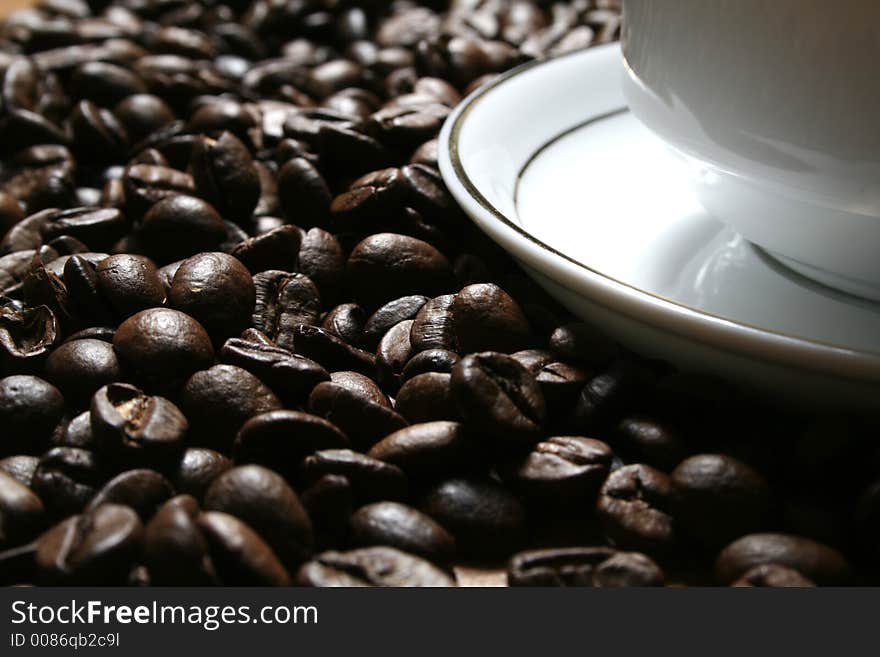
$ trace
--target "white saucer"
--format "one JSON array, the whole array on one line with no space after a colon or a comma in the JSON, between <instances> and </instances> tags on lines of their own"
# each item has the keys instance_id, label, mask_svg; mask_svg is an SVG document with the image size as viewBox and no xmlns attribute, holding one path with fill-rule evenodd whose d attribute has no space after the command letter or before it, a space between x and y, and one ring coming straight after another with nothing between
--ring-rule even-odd
<instances>
[{"instance_id":1,"label":"white saucer","mask_svg":"<svg viewBox=\"0 0 880 657\"><path fill-rule=\"evenodd\" d=\"M688 165L642 126L627 110L621 90L622 60L617 43L522 66L471 95L446 121L440 140L440 168L447 186L468 214L493 239L512 254L539 283L575 313L601 327L633 350L670 361L686 370L712 372L768 391L773 399L812 406L880 410L880 305L841 294L807 280L781 265L712 218L698 203L687 185Z\"/></svg>"}]
</instances>

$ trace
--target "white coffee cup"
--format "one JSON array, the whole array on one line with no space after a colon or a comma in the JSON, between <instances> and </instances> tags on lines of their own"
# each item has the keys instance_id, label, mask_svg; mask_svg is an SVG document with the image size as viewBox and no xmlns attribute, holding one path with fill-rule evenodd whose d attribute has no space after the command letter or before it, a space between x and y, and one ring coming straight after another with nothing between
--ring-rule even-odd
<instances>
[{"instance_id":1,"label":"white coffee cup","mask_svg":"<svg viewBox=\"0 0 880 657\"><path fill-rule=\"evenodd\" d=\"M706 209L794 269L829 286L880 301L880 0L624 0L623 48L626 65L624 91L632 112L647 126L693 162L695 188Z\"/></svg>"}]
</instances>

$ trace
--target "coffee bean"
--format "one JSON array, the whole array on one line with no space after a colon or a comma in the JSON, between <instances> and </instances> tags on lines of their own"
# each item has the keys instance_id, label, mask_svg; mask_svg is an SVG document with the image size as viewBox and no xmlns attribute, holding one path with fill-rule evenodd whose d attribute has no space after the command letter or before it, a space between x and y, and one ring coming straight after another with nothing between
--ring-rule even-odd
<instances>
[{"instance_id":1,"label":"coffee bean","mask_svg":"<svg viewBox=\"0 0 880 657\"><path fill-rule=\"evenodd\" d=\"M93 497L86 508L85 514L105 504L117 504L132 508L144 522L148 521L155 513L159 507L175 494L170 483L159 473L153 470L145 469L136 469L123 472L106 483Z\"/></svg>"},{"instance_id":2,"label":"coffee bean","mask_svg":"<svg viewBox=\"0 0 880 657\"><path fill-rule=\"evenodd\" d=\"M287 162L278 172L279 199L284 216L289 221L305 228L326 225L332 198L331 193L323 176L306 158L296 157Z\"/></svg>"},{"instance_id":3,"label":"coffee bean","mask_svg":"<svg viewBox=\"0 0 880 657\"><path fill-rule=\"evenodd\" d=\"M625 407L638 407L639 400L647 398L654 381L654 373L639 363L628 361L618 361L607 371L593 377L582 389L575 402L569 423L580 432L589 433L606 430L608 426L616 420Z\"/></svg>"},{"instance_id":4,"label":"coffee bean","mask_svg":"<svg viewBox=\"0 0 880 657\"><path fill-rule=\"evenodd\" d=\"M217 452L206 448L191 447L184 450L179 462L171 477L175 490L182 494L192 495L198 499L202 498L208 487L216 477L232 467L232 460Z\"/></svg>"},{"instance_id":5,"label":"coffee bean","mask_svg":"<svg viewBox=\"0 0 880 657\"><path fill-rule=\"evenodd\" d=\"M474 557L496 557L508 555L518 548L526 536L526 515L521 503L503 487L489 479L468 478L453 478L442 482L431 488L425 495L421 509L448 530L455 539L459 554Z\"/></svg>"},{"instance_id":6,"label":"coffee bean","mask_svg":"<svg viewBox=\"0 0 880 657\"><path fill-rule=\"evenodd\" d=\"M406 365L402 373L402 380L406 381L420 374L433 372L440 373L451 373L452 369L459 359L459 356L454 352L443 349L429 349L415 354ZM410 338L412 343L413 333L411 329Z\"/></svg>"},{"instance_id":7,"label":"coffee bean","mask_svg":"<svg viewBox=\"0 0 880 657\"><path fill-rule=\"evenodd\" d=\"M837 551L823 544L804 537L789 534L771 533L757 533L743 536L732 542L720 552L715 563L715 574L719 583L726 584L738 579L754 567L766 564L777 564L797 571L819 585L842 585L850 579L850 568L845 558Z\"/></svg>"},{"instance_id":8,"label":"coffee bean","mask_svg":"<svg viewBox=\"0 0 880 657\"><path fill-rule=\"evenodd\" d=\"M339 385L345 388L355 395L365 400L385 407L389 409L393 408L391 400L373 380L367 376L353 371L339 371L331 373L331 381L335 384Z\"/></svg>"},{"instance_id":9,"label":"coffee bean","mask_svg":"<svg viewBox=\"0 0 880 657\"><path fill-rule=\"evenodd\" d=\"M795 587L802 588L815 586L814 582L795 570L778 564L771 563L752 567L730 585L734 587Z\"/></svg>"},{"instance_id":10,"label":"coffee bean","mask_svg":"<svg viewBox=\"0 0 880 657\"><path fill-rule=\"evenodd\" d=\"M253 281L256 291L256 301L252 318L253 325L277 342L279 346L294 351L295 329L300 325L313 325L319 322L322 304L320 292L310 278L304 275L268 269L254 276Z\"/></svg>"},{"instance_id":11,"label":"coffee bean","mask_svg":"<svg viewBox=\"0 0 880 657\"><path fill-rule=\"evenodd\" d=\"M441 294L453 287L453 278L449 261L430 244L411 237L389 233L371 235L355 246L348 259L347 271L355 295L367 308L376 308L392 299L418 293L433 295Z\"/></svg>"},{"instance_id":12,"label":"coffee bean","mask_svg":"<svg viewBox=\"0 0 880 657\"><path fill-rule=\"evenodd\" d=\"M260 193L260 180L250 153L245 145L230 132L222 132L217 139L203 137L197 141L192 153L191 168L193 177L198 194L209 202L226 218L241 224L249 220L259 199Z\"/></svg>"},{"instance_id":13,"label":"coffee bean","mask_svg":"<svg viewBox=\"0 0 880 657\"><path fill-rule=\"evenodd\" d=\"M121 378L121 368L112 345L106 341L94 339L81 339L66 342L53 351L46 363L46 373L48 378L57 385L64 394L69 403L81 408L87 405L93 394L100 388Z\"/></svg>"},{"instance_id":14,"label":"coffee bean","mask_svg":"<svg viewBox=\"0 0 880 657\"><path fill-rule=\"evenodd\" d=\"M589 367L598 368L606 367L616 356L618 352L617 346L607 337L586 323L572 323L558 327L551 335L549 341L549 347L559 359L583 363Z\"/></svg>"},{"instance_id":15,"label":"coffee bean","mask_svg":"<svg viewBox=\"0 0 880 657\"><path fill-rule=\"evenodd\" d=\"M411 357L413 352L410 340L410 332L414 320L406 320L392 327L380 341L376 354L376 363L377 379L381 385L392 392L397 391L400 386L402 370Z\"/></svg>"},{"instance_id":16,"label":"coffee bean","mask_svg":"<svg viewBox=\"0 0 880 657\"><path fill-rule=\"evenodd\" d=\"M169 167L143 164L135 164L127 168L122 179L126 208L129 218L136 220L144 216L153 205L164 199L178 195L192 194L195 190L194 182L190 175Z\"/></svg>"},{"instance_id":17,"label":"coffee bean","mask_svg":"<svg viewBox=\"0 0 880 657\"><path fill-rule=\"evenodd\" d=\"M323 364L331 371L348 370L366 374L373 374L376 364L374 355L350 345L331 333L318 327L300 323L293 326L290 337L294 343L296 353L310 358Z\"/></svg>"},{"instance_id":18,"label":"coffee bean","mask_svg":"<svg viewBox=\"0 0 880 657\"><path fill-rule=\"evenodd\" d=\"M7 549L11 547L20 545L32 538L44 527L46 517L43 501L26 486L5 472L0 472L0 530L0 549Z\"/></svg>"},{"instance_id":19,"label":"coffee bean","mask_svg":"<svg viewBox=\"0 0 880 657\"><path fill-rule=\"evenodd\" d=\"M328 312L321 323L321 327L349 344L356 344L360 342L366 317L364 310L358 304L349 303L339 305Z\"/></svg>"},{"instance_id":20,"label":"coffee bean","mask_svg":"<svg viewBox=\"0 0 880 657\"><path fill-rule=\"evenodd\" d=\"M663 586L665 578L664 572L654 561L644 554L633 552L618 552L600 564L596 569L593 576L594 585L600 587L650 587Z\"/></svg>"},{"instance_id":21,"label":"coffee bean","mask_svg":"<svg viewBox=\"0 0 880 657\"><path fill-rule=\"evenodd\" d=\"M186 258L196 252L207 251L216 251L224 240L226 233L222 218L214 208L203 200L182 194L173 194L161 199L150 207L141 225L138 238L146 253L162 264Z\"/></svg>"},{"instance_id":22,"label":"coffee bean","mask_svg":"<svg viewBox=\"0 0 880 657\"><path fill-rule=\"evenodd\" d=\"M453 396L465 421L494 438L502 449L522 449L535 444L539 438L545 419L545 405L543 396L537 383L524 367L511 357L493 351L467 355L453 367L450 383Z\"/></svg>"},{"instance_id":23,"label":"coffee bean","mask_svg":"<svg viewBox=\"0 0 880 657\"><path fill-rule=\"evenodd\" d=\"M308 405L312 412L330 421L344 431L355 447L366 450L389 434L407 425L406 420L387 405L378 403L363 395L361 391L331 381L318 384L310 393Z\"/></svg>"},{"instance_id":24,"label":"coffee bean","mask_svg":"<svg viewBox=\"0 0 880 657\"><path fill-rule=\"evenodd\" d=\"M217 477L205 493L204 506L206 510L225 512L237 517L246 523L263 537L285 564L296 564L307 558L312 549L313 539L311 523L296 494L278 474L266 468L256 465L234 467Z\"/></svg>"},{"instance_id":25,"label":"coffee bean","mask_svg":"<svg viewBox=\"0 0 880 657\"><path fill-rule=\"evenodd\" d=\"M678 530L700 543L712 547L719 547L742 535L766 529L770 521L771 499L769 488L763 477L747 465L730 457L719 454L703 454L689 457L680 463L670 475L674 487L673 508Z\"/></svg>"},{"instance_id":26,"label":"coffee bean","mask_svg":"<svg viewBox=\"0 0 880 657\"><path fill-rule=\"evenodd\" d=\"M379 308L366 320L363 329L363 346L368 349L375 349L378 345L381 338L394 326L406 320L414 319L416 315L429 299L421 295L411 295L390 301Z\"/></svg>"},{"instance_id":27,"label":"coffee bean","mask_svg":"<svg viewBox=\"0 0 880 657\"><path fill-rule=\"evenodd\" d=\"M121 362L131 368L141 382L154 386L165 387L181 383L194 372L210 367L214 356L209 335L194 318L173 309L154 308L136 314L124 321L119 327L114 338L114 347Z\"/></svg>"},{"instance_id":28,"label":"coffee bean","mask_svg":"<svg viewBox=\"0 0 880 657\"><path fill-rule=\"evenodd\" d=\"M146 257L124 254L111 256L100 261L95 268L98 291L114 311L117 317L124 319L146 309L162 305L165 299L165 289L160 280L154 263Z\"/></svg>"},{"instance_id":29,"label":"coffee bean","mask_svg":"<svg viewBox=\"0 0 880 657\"><path fill-rule=\"evenodd\" d=\"M583 437L562 436L549 438L537 444L527 456L502 463L498 469L502 480L514 490L528 498L548 499L568 504L574 500L583 500L595 495L605 480L611 466L613 454L609 446L601 441Z\"/></svg>"},{"instance_id":30,"label":"coffee bean","mask_svg":"<svg viewBox=\"0 0 880 657\"><path fill-rule=\"evenodd\" d=\"M187 495L180 495L166 502L151 519L144 532L144 561L149 571L151 582L158 586L206 585L219 583L219 578L210 557L208 543L197 523L199 514L198 501ZM242 541L243 545L262 542L248 535L251 541Z\"/></svg>"},{"instance_id":31,"label":"coffee bean","mask_svg":"<svg viewBox=\"0 0 880 657\"><path fill-rule=\"evenodd\" d=\"M42 455L33 476L32 487L53 517L63 517L79 512L92 497L105 480L103 468L92 451L80 448L54 447Z\"/></svg>"},{"instance_id":32,"label":"coffee bean","mask_svg":"<svg viewBox=\"0 0 880 657\"><path fill-rule=\"evenodd\" d=\"M47 584L66 585L87 583L101 585L119 585L124 581L140 551L144 533L143 526L136 513L128 507L112 504L105 504L92 511L79 515L72 516L43 534L38 541L35 560L40 580Z\"/></svg>"},{"instance_id":33,"label":"coffee bean","mask_svg":"<svg viewBox=\"0 0 880 657\"><path fill-rule=\"evenodd\" d=\"M437 349L453 352L458 352L457 340L454 329L454 319L450 310L455 298L454 295L442 295L433 299L428 300L419 310L415 316L410 338L414 351L418 352Z\"/></svg>"},{"instance_id":34,"label":"coffee bean","mask_svg":"<svg viewBox=\"0 0 880 657\"><path fill-rule=\"evenodd\" d=\"M614 432L614 446L624 454L639 462L645 463L668 473L687 456L685 443L674 428L645 417L633 416L622 419L617 425Z\"/></svg>"},{"instance_id":35,"label":"coffee bean","mask_svg":"<svg viewBox=\"0 0 880 657\"><path fill-rule=\"evenodd\" d=\"M139 93L127 97L114 106L113 112L126 131L131 141L135 143L139 141L156 130L165 126L174 121L174 114L170 107L160 98L154 95Z\"/></svg>"},{"instance_id":36,"label":"coffee bean","mask_svg":"<svg viewBox=\"0 0 880 657\"><path fill-rule=\"evenodd\" d=\"M345 258L342 247L336 237L326 231L316 227L307 231L303 237L298 260L298 271L310 278L318 288L322 299L325 304L331 304L335 303L340 293L345 273Z\"/></svg>"},{"instance_id":37,"label":"coffee bean","mask_svg":"<svg viewBox=\"0 0 880 657\"><path fill-rule=\"evenodd\" d=\"M652 554L661 554L670 550L676 539L675 525L671 510L674 491L671 479L662 472L643 464L634 464L619 468L610 474L600 490L597 506L597 513L607 536L619 548L636 550Z\"/></svg>"},{"instance_id":38,"label":"coffee bean","mask_svg":"<svg viewBox=\"0 0 880 657\"><path fill-rule=\"evenodd\" d=\"M187 419L173 403L163 397L149 396L133 386L125 384L111 384L101 388L93 395L90 411L90 421L93 434L98 444L121 463L137 467L144 466L161 466L173 462L182 451L189 427Z\"/></svg>"},{"instance_id":39,"label":"coffee bean","mask_svg":"<svg viewBox=\"0 0 880 657\"><path fill-rule=\"evenodd\" d=\"M510 586L595 586L594 577L599 566L617 554L614 549L603 546L590 547L551 548L524 551L513 556L508 563L507 572L507 581Z\"/></svg>"},{"instance_id":40,"label":"coffee bean","mask_svg":"<svg viewBox=\"0 0 880 657\"><path fill-rule=\"evenodd\" d=\"M455 296L450 307L457 343L462 352L496 351L510 353L525 348L531 340L531 329L519 306L505 291L493 284L477 284L465 287Z\"/></svg>"},{"instance_id":41,"label":"coffee bean","mask_svg":"<svg viewBox=\"0 0 880 657\"><path fill-rule=\"evenodd\" d=\"M445 373L427 372L413 377L405 382L398 391L396 401L396 410L411 423L451 420L456 421L461 419L459 411L451 391L451 375Z\"/></svg>"},{"instance_id":42,"label":"coffee bean","mask_svg":"<svg viewBox=\"0 0 880 657\"><path fill-rule=\"evenodd\" d=\"M443 587L456 585L454 578L444 571L425 560L390 547L372 547L342 552L329 551L318 554L315 558L302 566L296 576L296 583L301 586L323 587L380 586L405 587L412 586Z\"/></svg>"},{"instance_id":43,"label":"coffee bean","mask_svg":"<svg viewBox=\"0 0 880 657\"><path fill-rule=\"evenodd\" d=\"M328 544L338 544L347 540L349 520L354 508L354 494L351 484L345 476L328 474L320 477L302 493L301 500L312 521L315 533L317 546Z\"/></svg>"},{"instance_id":44,"label":"coffee bean","mask_svg":"<svg viewBox=\"0 0 880 657\"><path fill-rule=\"evenodd\" d=\"M229 586L243 585L276 586L286 586L290 584L290 577L283 564L269 544L246 524L231 514L212 511L201 513L197 521L209 549L214 570L218 573L220 581Z\"/></svg>"},{"instance_id":45,"label":"coffee bean","mask_svg":"<svg viewBox=\"0 0 880 657\"><path fill-rule=\"evenodd\" d=\"M175 273L168 296L168 305L187 314L197 320L217 344L221 344L228 338L238 335L248 327L255 306L256 294L254 283L249 271L235 258L223 253L202 253L183 261Z\"/></svg>"},{"instance_id":46,"label":"coffee bean","mask_svg":"<svg viewBox=\"0 0 880 657\"><path fill-rule=\"evenodd\" d=\"M122 212L114 208L81 207L53 212L46 223L40 227L42 238L45 243L49 243L61 237L69 237L80 241L92 250L98 251L109 250L119 239L123 237L129 228Z\"/></svg>"},{"instance_id":47,"label":"coffee bean","mask_svg":"<svg viewBox=\"0 0 880 657\"><path fill-rule=\"evenodd\" d=\"M0 448L0 455L25 454L38 454L47 446L51 433L60 420L64 411L64 398L58 388L38 377L27 375L16 375L0 379L0 421L3 427L3 439Z\"/></svg>"},{"instance_id":48,"label":"coffee bean","mask_svg":"<svg viewBox=\"0 0 880 657\"><path fill-rule=\"evenodd\" d=\"M223 362L243 368L258 378L271 388L285 402L296 405L306 400L314 387L323 381L329 381L330 376L322 366L312 360L271 344L265 344L234 338L226 341L220 352L220 358Z\"/></svg>"},{"instance_id":49,"label":"coffee bean","mask_svg":"<svg viewBox=\"0 0 880 657\"><path fill-rule=\"evenodd\" d=\"M319 450L304 459L300 467L301 478L308 484L312 484L325 475L340 475L346 477L352 486L356 501L360 504L384 500L400 500L406 496L407 480L402 470L395 466L347 449Z\"/></svg>"},{"instance_id":50,"label":"coffee bean","mask_svg":"<svg viewBox=\"0 0 880 657\"><path fill-rule=\"evenodd\" d=\"M451 535L431 518L411 507L395 502L380 502L361 507L350 518L352 544L359 546L386 545L429 560L435 563L447 563L455 552L455 543Z\"/></svg>"},{"instance_id":51,"label":"coffee bean","mask_svg":"<svg viewBox=\"0 0 880 657\"><path fill-rule=\"evenodd\" d=\"M429 479L481 470L481 466L485 468L485 457L473 436L469 436L462 425L456 422L436 421L409 426L392 433L370 449L368 456L395 465L414 478Z\"/></svg>"},{"instance_id":52,"label":"coffee bean","mask_svg":"<svg viewBox=\"0 0 880 657\"><path fill-rule=\"evenodd\" d=\"M302 242L302 233L296 226L282 225L250 238L239 244L231 251L231 255L237 258L254 274L271 270L289 270L296 267L297 260Z\"/></svg>"},{"instance_id":53,"label":"coffee bean","mask_svg":"<svg viewBox=\"0 0 880 657\"><path fill-rule=\"evenodd\" d=\"M20 483L29 488L32 483L33 476L39 461L38 457L26 455L15 455L0 459L0 471L10 476Z\"/></svg>"},{"instance_id":54,"label":"coffee bean","mask_svg":"<svg viewBox=\"0 0 880 657\"><path fill-rule=\"evenodd\" d=\"M248 419L256 415L281 408L282 404L272 391L257 378L245 370L231 365L218 365L196 373L187 380L181 392L181 404L192 426L190 443L215 448L223 452L228 451L237 432Z\"/></svg>"},{"instance_id":55,"label":"coffee bean","mask_svg":"<svg viewBox=\"0 0 880 657\"><path fill-rule=\"evenodd\" d=\"M69 123L72 131L74 151L81 160L87 161L104 162L120 160L128 147L128 137L123 127L109 110L99 107L91 101L83 100L75 106L69 117Z\"/></svg>"}]
</instances>

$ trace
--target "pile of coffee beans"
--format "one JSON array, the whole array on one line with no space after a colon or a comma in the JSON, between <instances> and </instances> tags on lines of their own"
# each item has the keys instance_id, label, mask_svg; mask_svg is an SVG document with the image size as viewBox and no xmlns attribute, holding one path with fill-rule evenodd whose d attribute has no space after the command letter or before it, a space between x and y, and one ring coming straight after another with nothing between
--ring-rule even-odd
<instances>
[{"instance_id":1,"label":"pile of coffee beans","mask_svg":"<svg viewBox=\"0 0 880 657\"><path fill-rule=\"evenodd\" d=\"M565 312L467 221L446 190L437 170L437 134L445 118L466 93L516 64L619 38L620 14L616 0L392 0L40 0L34 8L14 12L0 26L0 578L3 584L454 586L460 565L506 568L510 585L648 586L689 583L752 586L877 583L880 569L880 448L871 418L814 417L773 410L773 400L753 400L724 382L639 357Z\"/></svg>"}]
</instances>

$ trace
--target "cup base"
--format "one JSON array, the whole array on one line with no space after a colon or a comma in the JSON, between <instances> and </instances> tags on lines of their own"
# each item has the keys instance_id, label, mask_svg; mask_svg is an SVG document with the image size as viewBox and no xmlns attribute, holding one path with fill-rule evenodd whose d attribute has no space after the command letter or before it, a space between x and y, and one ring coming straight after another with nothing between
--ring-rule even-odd
<instances>
[{"instance_id":1,"label":"cup base","mask_svg":"<svg viewBox=\"0 0 880 657\"><path fill-rule=\"evenodd\" d=\"M834 291L843 293L869 301L875 302L880 301L880 287L856 280L803 263L778 253L764 250L765 253L786 268L810 280L820 284Z\"/></svg>"}]
</instances>

